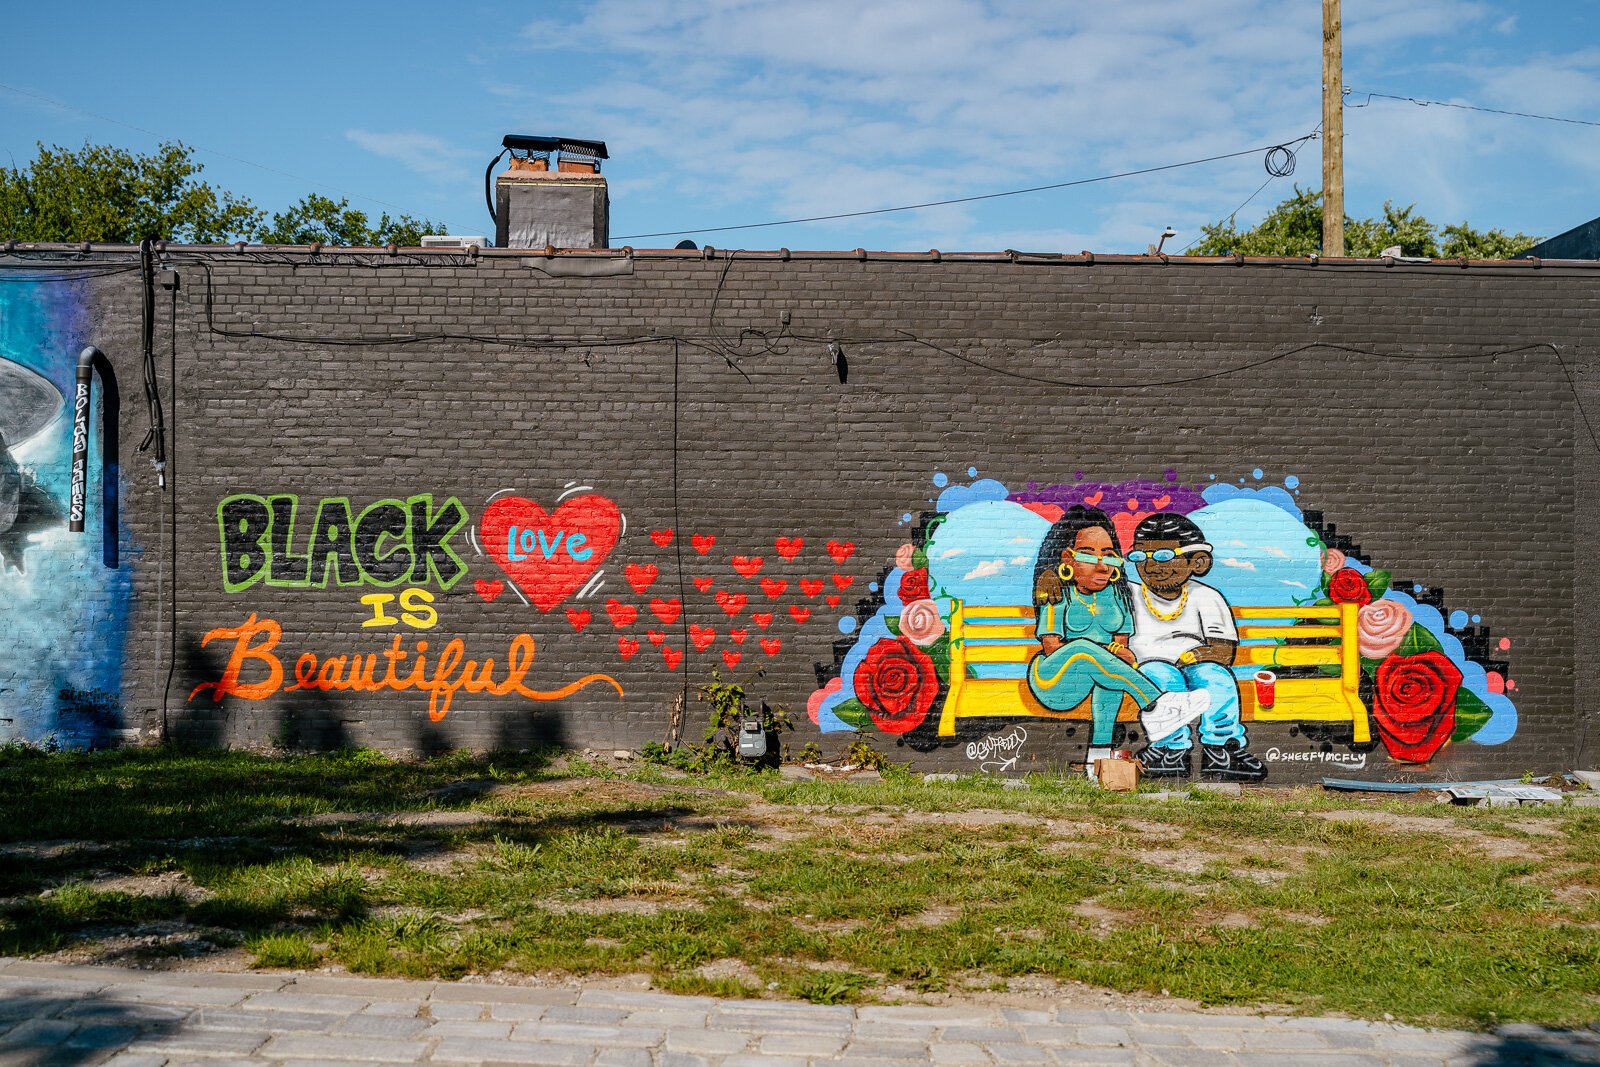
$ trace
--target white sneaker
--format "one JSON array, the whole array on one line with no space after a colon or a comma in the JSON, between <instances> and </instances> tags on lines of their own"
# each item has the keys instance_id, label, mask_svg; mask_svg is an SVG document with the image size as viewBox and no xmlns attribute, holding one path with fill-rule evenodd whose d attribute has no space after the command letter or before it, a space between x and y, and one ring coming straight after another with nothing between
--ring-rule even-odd
<instances>
[{"instance_id":1,"label":"white sneaker","mask_svg":"<svg viewBox=\"0 0 1600 1067\"><path fill-rule=\"evenodd\" d=\"M1191 692L1167 692L1140 713L1141 722L1150 741L1159 741L1197 721L1211 706L1210 694L1202 690Z\"/></svg>"}]
</instances>

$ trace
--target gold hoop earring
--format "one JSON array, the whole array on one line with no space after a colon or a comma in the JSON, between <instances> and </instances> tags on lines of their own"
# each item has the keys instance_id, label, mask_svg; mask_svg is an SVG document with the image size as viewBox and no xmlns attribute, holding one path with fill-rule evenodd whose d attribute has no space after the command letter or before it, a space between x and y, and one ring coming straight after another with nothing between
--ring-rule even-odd
<instances>
[{"instance_id":1,"label":"gold hoop earring","mask_svg":"<svg viewBox=\"0 0 1600 1067\"><path fill-rule=\"evenodd\" d=\"M1065 582L1070 583L1074 581L1074 571L1071 564L1063 563L1057 566L1057 574L1060 579Z\"/></svg>"},{"instance_id":2,"label":"gold hoop earring","mask_svg":"<svg viewBox=\"0 0 1600 1067\"><path fill-rule=\"evenodd\" d=\"M1122 572L1121 568L1112 568L1112 574L1110 580L1111 583L1116 583L1121 581L1122 577Z\"/></svg>"}]
</instances>

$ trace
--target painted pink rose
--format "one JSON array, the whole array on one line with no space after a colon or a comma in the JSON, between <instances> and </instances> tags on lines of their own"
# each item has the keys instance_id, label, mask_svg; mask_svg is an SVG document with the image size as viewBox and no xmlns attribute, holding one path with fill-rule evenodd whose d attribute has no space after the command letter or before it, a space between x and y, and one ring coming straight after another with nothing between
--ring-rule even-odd
<instances>
[{"instance_id":1,"label":"painted pink rose","mask_svg":"<svg viewBox=\"0 0 1600 1067\"><path fill-rule=\"evenodd\" d=\"M1338 549L1329 548L1324 551L1322 566L1325 574L1332 575L1346 566L1346 554Z\"/></svg>"},{"instance_id":2,"label":"painted pink rose","mask_svg":"<svg viewBox=\"0 0 1600 1067\"><path fill-rule=\"evenodd\" d=\"M1403 642L1413 623L1412 613L1403 605L1393 600L1381 599L1361 607L1358 614L1359 651L1361 656L1368 659L1383 659L1395 651Z\"/></svg>"},{"instance_id":3,"label":"painted pink rose","mask_svg":"<svg viewBox=\"0 0 1600 1067\"><path fill-rule=\"evenodd\" d=\"M925 648L935 643L945 632L945 625L936 603L931 600L919 600L906 604L899 618L900 633L917 646Z\"/></svg>"},{"instance_id":4,"label":"painted pink rose","mask_svg":"<svg viewBox=\"0 0 1600 1067\"><path fill-rule=\"evenodd\" d=\"M907 543L900 545L895 554L895 566L903 570L909 571L915 568L914 549L913 544Z\"/></svg>"}]
</instances>

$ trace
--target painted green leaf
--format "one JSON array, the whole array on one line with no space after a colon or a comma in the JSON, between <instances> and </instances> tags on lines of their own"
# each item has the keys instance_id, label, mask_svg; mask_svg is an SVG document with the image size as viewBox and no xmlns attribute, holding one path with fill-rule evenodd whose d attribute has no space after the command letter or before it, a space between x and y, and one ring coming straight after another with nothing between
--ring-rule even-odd
<instances>
[{"instance_id":1,"label":"painted green leaf","mask_svg":"<svg viewBox=\"0 0 1600 1067\"><path fill-rule=\"evenodd\" d=\"M842 702L833 709L834 714L845 723L855 729L871 728L872 724L868 710L859 699L852 698Z\"/></svg>"},{"instance_id":2,"label":"painted green leaf","mask_svg":"<svg viewBox=\"0 0 1600 1067\"><path fill-rule=\"evenodd\" d=\"M1385 570L1372 570L1364 575L1364 580L1374 600L1381 598L1391 585L1392 572Z\"/></svg>"},{"instance_id":3,"label":"painted green leaf","mask_svg":"<svg viewBox=\"0 0 1600 1067\"><path fill-rule=\"evenodd\" d=\"M1452 742L1463 742L1475 735L1488 721L1493 712L1477 695L1463 688L1458 690L1455 708L1456 726L1451 736Z\"/></svg>"},{"instance_id":4,"label":"painted green leaf","mask_svg":"<svg viewBox=\"0 0 1600 1067\"><path fill-rule=\"evenodd\" d=\"M887 627L892 634L897 637L901 634L898 615L886 615L884 618Z\"/></svg>"},{"instance_id":5,"label":"painted green leaf","mask_svg":"<svg viewBox=\"0 0 1600 1067\"><path fill-rule=\"evenodd\" d=\"M1410 656L1432 651L1437 652L1442 652L1442 647L1436 637L1428 630L1420 624L1414 623L1404 640L1396 651L1395 655Z\"/></svg>"},{"instance_id":6,"label":"painted green leaf","mask_svg":"<svg viewBox=\"0 0 1600 1067\"><path fill-rule=\"evenodd\" d=\"M914 568L925 568L928 564L928 557L925 549L919 547L914 550L913 555Z\"/></svg>"},{"instance_id":7,"label":"painted green leaf","mask_svg":"<svg viewBox=\"0 0 1600 1067\"><path fill-rule=\"evenodd\" d=\"M951 646L949 637L946 635L924 650L933 662L937 674L941 681L947 682L949 677Z\"/></svg>"},{"instance_id":8,"label":"painted green leaf","mask_svg":"<svg viewBox=\"0 0 1600 1067\"><path fill-rule=\"evenodd\" d=\"M1325 596L1316 600L1314 606L1323 607L1332 606L1336 603L1331 599Z\"/></svg>"}]
</instances>

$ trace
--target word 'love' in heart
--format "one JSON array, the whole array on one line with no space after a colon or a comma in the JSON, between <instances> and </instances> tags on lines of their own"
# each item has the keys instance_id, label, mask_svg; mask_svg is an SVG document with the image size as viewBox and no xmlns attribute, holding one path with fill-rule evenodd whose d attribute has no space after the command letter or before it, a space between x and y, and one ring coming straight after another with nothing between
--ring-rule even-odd
<instances>
[{"instance_id":1,"label":"word 'love' in heart","mask_svg":"<svg viewBox=\"0 0 1600 1067\"><path fill-rule=\"evenodd\" d=\"M540 612L549 612L578 590L609 556L620 535L621 515L615 503L602 496L591 494L570 498L549 514L539 503L519 496L502 497L489 504L482 517L480 529L484 550Z\"/></svg>"}]
</instances>

